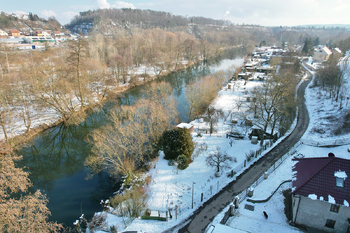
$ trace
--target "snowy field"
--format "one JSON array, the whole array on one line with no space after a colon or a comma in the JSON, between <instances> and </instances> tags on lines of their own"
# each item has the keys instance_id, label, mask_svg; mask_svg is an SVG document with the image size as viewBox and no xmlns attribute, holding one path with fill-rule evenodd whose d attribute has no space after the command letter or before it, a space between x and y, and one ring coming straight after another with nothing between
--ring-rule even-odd
<instances>
[{"instance_id":1,"label":"snowy field","mask_svg":"<svg viewBox=\"0 0 350 233\"><path fill-rule=\"evenodd\" d=\"M261 84L257 81L248 81L245 86L243 81L237 81L234 85L234 90L225 88L221 90L213 105L225 112L226 119L219 122L217 126L217 132L211 135L204 132L208 127L208 123L198 120L191 122L194 126L195 130L192 134L193 139L197 146L202 149L198 155L193 157L193 161L188 168L182 171L168 165L167 161L163 159L163 154L160 154L159 159L150 171L152 178L149 188L148 207L153 211L165 211L172 208L173 218L166 222L136 219L130 223L126 220L122 221L119 217L109 214L107 221L109 225L115 225L119 231L126 231L161 232L179 223L189 215L202 204L200 197L203 192L204 202L233 179L225 174L231 170L225 170L220 177L215 177L215 169L206 165L205 158L219 146L222 150L235 157L237 161L231 164L231 169L237 171L237 176L243 169L243 162L246 158L246 153L252 150L256 150L261 146L252 144L248 138L234 141L231 147L225 133L232 131L232 126L237 131L244 133L249 129L239 126L242 114L235 115L233 109L237 109L238 103L242 103L241 108L242 113L246 106L246 99L251 89ZM214 232L301 232L296 228L290 226L284 213L284 207L282 191L291 187L292 183L285 183L278 190L272 198L266 203L250 203L244 200L235 216L230 218L225 226L218 223L222 218L228 207L214 219L212 225L216 226ZM350 155L347 151L348 145L331 148L324 148L313 146L320 142L327 143L332 143L340 138L348 138L348 136L331 137L330 126L324 128L327 137L319 135L313 129L324 123L325 116L338 116L349 107L344 105L344 109L339 112L339 108L334 100L327 99L325 95L320 95L319 88L307 88L305 97L310 114L310 122L308 130L302 139L303 144L297 147L297 153L301 153L306 157L326 157L330 151L339 157L346 158ZM280 167L254 189L254 195L252 199L258 200L267 198L278 186L282 182L292 178L292 171L293 163L290 155ZM255 210L251 211L244 208L245 204L253 205ZM233 119L239 119L236 126L229 123ZM269 214L268 220L263 217L263 210ZM194 190L192 210L192 185ZM324 103L322 107L318 108L319 103ZM197 136L200 131L203 137Z\"/></svg>"},{"instance_id":2,"label":"snowy field","mask_svg":"<svg viewBox=\"0 0 350 233\"><path fill-rule=\"evenodd\" d=\"M330 98L328 93L327 95L325 91L315 87L311 83L307 89L305 95L310 119L309 126L307 131L302 139L302 143L314 146L335 145L343 145L350 144L350 134L342 135L333 135L335 130L342 127L339 123L343 121L344 116L348 113L350 106L349 99L344 99L342 105L343 109L340 109L340 103L335 101L334 98ZM349 73L349 69L343 73L346 81L343 85L344 90L350 90Z\"/></svg>"},{"instance_id":3,"label":"snowy field","mask_svg":"<svg viewBox=\"0 0 350 233\"><path fill-rule=\"evenodd\" d=\"M338 157L348 159L350 158L350 154L348 150L350 142L350 134L338 136L331 135L334 123L326 120L335 117L339 117L343 116L345 112L349 111L349 106L345 103L343 109L339 110L339 104L327 96L318 88L307 88L305 93L306 103L308 108L310 120L307 132L302 136L301 143L296 149L296 154L301 154L306 157L327 157L330 152L334 153ZM269 201L265 203L252 203L245 200L241 203L238 211L235 216L230 218L225 225L219 224L225 213L228 209L228 207L211 222L214 227L208 228L208 232L216 233L255 232L303 232L291 226L290 226L284 212L284 198L282 191L293 187L291 182L290 182L282 185ZM290 155L280 167L270 174L268 179L260 183L254 190L254 196L250 199L257 200L265 199L277 188L279 184L286 180L292 179L292 169L295 163ZM348 73L344 75L346 82L346 90L349 90L350 77ZM334 145L334 143L344 145L330 148L317 147L321 145ZM243 207L247 204L254 206L254 211L248 210ZM323 128L323 134L316 132L314 128ZM264 219L263 210L268 214L268 219Z\"/></svg>"},{"instance_id":4,"label":"snowy field","mask_svg":"<svg viewBox=\"0 0 350 233\"><path fill-rule=\"evenodd\" d=\"M229 138L226 138L226 133L231 132L232 128L246 136L251 126L241 125L243 117L242 114L247 107L247 98L250 92L255 86L263 84L259 81L248 81L240 80L235 82L232 89L223 88L218 94L217 98L213 104L216 108L224 111L225 118L218 122L215 133L210 136L208 128L209 124L200 119L190 123L194 125L195 130L192 134L193 140L197 145L197 148L192 156L193 160L185 170L177 170L176 166L169 166L168 161L164 159L163 153L160 154L159 159L149 173L153 177L149 187L149 198L146 206L153 211L160 211L164 212L171 208L173 217L166 222L160 222L149 220L134 219L130 225L122 221L116 216L108 214L108 221L109 225L116 224L118 230L132 231L143 230L143 232L161 232L179 223L186 218L205 201L215 194L233 179L226 174L232 170L237 172L234 178L244 170L244 161L248 152L258 150L260 145L251 143L247 136L242 140L234 140L231 147ZM236 162L231 163L231 169L227 169L222 172L220 177L215 177L215 168L207 166L205 160L208 156L215 151L218 146L229 155L233 156ZM256 157L247 163L247 167L257 160ZM230 122L235 119L239 120L237 124L231 124ZM194 188L193 203L193 210L192 207L192 187ZM236 111L238 105L240 105L240 112ZM203 202L201 202L201 195L203 192ZM201 132L201 137L197 135Z\"/></svg>"},{"instance_id":5,"label":"snowy field","mask_svg":"<svg viewBox=\"0 0 350 233\"><path fill-rule=\"evenodd\" d=\"M286 217L284 213L284 206L283 202L284 198L282 191L293 187L291 182L290 182L282 185L267 203L252 203L245 200L241 203L239 208L234 217L230 217L225 226L220 224L219 224L228 208L228 207L219 215L214 220L212 224L215 225L213 233L255 232L291 232L303 232L289 225ZM290 155L290 157L286 159L280 167L270 174L268 178L259 184L254 190L253 200L263 200L270 196L283 181L288 180L292 178L292 168L295 163ZM301 144L297 149L297 153L301 153L307 157L327 157L330 152L334 153L337 157L349 159L350 154L347 150L349 146L342 146L331 148L327 148L315 147ZM254 211L243 208L246 204L254 206ZM265 219L263 212L264 210L268 215L268 219Z\"/></svg>"},{"instance_id":6,"label":"snowy field","mask_svg":"<svg viewBox=\"0 0 350 233\"><path fill-rule=\"evenodd\" d=\"M58 112L51 108L42 107L34 106L29 106L30 119L31 121L30 129L34 129L43 125L52 125L62 117ZM8 137L12 138L19 135L23 135L27 129L24 123L23 117L21 117L23 110L18 107L12 109L13 114L11 115L11 119L7 119L6 129ZM140 76L146 74L152 77L156 77L158 74L153 67L148 67L143 65L139 67L135 67L128 72L131 74ZM80 107L80 103L78 99L74 97L72 100L73 106L76 112ZM1 127L0 130L0 142L5 141L5 135ZM118 87L121 89L128 87L129 83L119 83ZM187 66L187 60L183 60L179 62L184 66ZM112 90L116 88L116 86L109 86L108 88ZM139 78L138 81L142 82L144 78Z\"/></svg>"},{"instance_id":7,"label":"snowy field","mask_svg":"<svg viewBox=\"0 0 350 233\"><path fill-rule=\"evenodd\" d=\"M262 83L258 81L235 81L229 90L227 85L218 94L213 106L224 111L225 119L219 121L216 127L216 132L211 135L207 131L209 124L200 119L190 123L194 125L193 140L197 146L192 158L193 162L184 170L179 170L174 166L169 166L162 152L149 173L152 178L149 188L147 207L153 211L159 211L163 213L171 208L173 218L166 222L147 220L122 218L110 213L107 214L107 226L115 226L119 232L124 231L136 231L141 230L148 233L162 232L180 223L189 216L196 209L243 171L246 154L259 149L260 144L252 144L248 138L241 140L234 140L231 147L230 140L225 134L233 130L246 135L250 127L241 125L247 105L247 98L251 89ZM350 109L346 102L343 103L343 109L339 111L339 103L329 98L317 88L307 88L305 95L310 117L309 127L302 139L303 144L297 148L297 152L309 157L326 157L330 151L339 157L348 158L350 155L347 151L350 143L350 135L333 136L331 130L335 118L340 116ZM252 204L244 200L235 216L229 219L226 226L218 224L221 220L228 207L214 219L212 225L216 226L214 232L299 232L297 228L290 227L285 216L282 191L291 187L291 183L285 183L268 202ZM293 164L291 157L286 159L284 163L265 180L255 188L253 199L265 199L276 189L281 182L292 178L292 170ZM233 156L236 162L231 162L231 168L222 171L220 177L215 177L215 168L207 166L205 160L218 146L229 155ZM44 120L39 113L37 119L32 125L42 124L56 120L57 117L54 112ZM334 143L345 145L340 147L330 148L321 148L316 146L328 144L333 145ZM254 205L255 211L244 209L245 204ZM226 175L233 169L237 174L232 178ZM268 212L269 218L265 219L262 213L264 211ZM13 134L20 134L20 124ZM247 163L247 167L254 162L256 158ZM232 120L237 120L238 124L231 124ZM193 210L192 207L192 187L193 189ZM204 201L200 201L202 192ZM350 83L346 82L347 91Z\"/></svg>"}]
</instances>

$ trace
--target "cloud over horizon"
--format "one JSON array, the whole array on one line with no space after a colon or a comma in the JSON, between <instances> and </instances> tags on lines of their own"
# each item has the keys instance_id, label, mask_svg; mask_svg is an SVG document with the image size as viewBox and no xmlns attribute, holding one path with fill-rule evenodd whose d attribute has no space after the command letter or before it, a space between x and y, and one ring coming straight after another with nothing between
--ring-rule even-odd
<instances>
[{"instance_id":1,"label":"cloud over horizon","mask_svg":"<svg viewBox=\"0 0 350 233\"><path fill-rule=\"evenodd\" d=\"M112 5L107 2L107 0L96 0L97 7L101 9L118 8L118 9L123 8L127 8L136 9L136 7L131 3L129 3L121 1L117 1L113 4Z\"/></svg>"},{"instance_id":2,"label":"cloud over horizon","mask_svg":"<svg viewBox=\"0 0 350 233\"><path fill-rule=\"evenodd\" d=\"M42 16L44 16L46 18L52 17L56 17L56 13L54 11L50 10L44 10L40 12Z\"/></svg>"}]
</instances>

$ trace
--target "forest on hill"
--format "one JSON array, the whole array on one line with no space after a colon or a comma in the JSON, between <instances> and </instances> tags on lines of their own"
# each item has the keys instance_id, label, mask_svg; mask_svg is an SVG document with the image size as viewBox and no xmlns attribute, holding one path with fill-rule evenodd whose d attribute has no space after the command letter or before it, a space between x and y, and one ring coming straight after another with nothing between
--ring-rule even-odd
<instances>
[{"instance_id":1,"label":"forest on hill","mask_svg":"<svg viewBox=\"0 0 350 233\"><path fill-rule=\"evenodd\" d=\"M15 16L7 14L3 12L0 15L0 29L4 30L5 31L11 29L16 29L22 31L27 31L31 30L33 31L38 29L42 29L56 31L60 30L62 26L55 17L49 17L48 19L40 18L37 14L29 13L29 19L21 19Z\"/></svg>"}]
</instances>

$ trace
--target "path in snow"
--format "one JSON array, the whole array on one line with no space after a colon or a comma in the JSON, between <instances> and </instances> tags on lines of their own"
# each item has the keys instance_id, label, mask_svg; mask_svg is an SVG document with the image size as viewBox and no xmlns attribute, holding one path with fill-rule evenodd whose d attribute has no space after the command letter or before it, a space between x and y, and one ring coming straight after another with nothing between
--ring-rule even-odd
<instances>
[{"instance_id":1,"label":"path in snow","mask_svg":"<svg viewBox=\"0 0 350 233\"><path fill-rule=\"evenodd\" d=\"M207 201L199 208L187 219L185 221L191 220L190 223L185 226L178 231L180 233L204 232L207 226L214 218L218 214L229 204L232 202L235 196L249 187L272 165L291 148L298 142L306 130L308 126L309 119L304 97L305 89L311 80L310 74L298 89L298 96L302 97L303 101L299 107L298 119L297 124L292 133L263 157L256 162L255 165L246 170L246 171L237 177L236 181L230 183L218 193ZM172 232L173 228L172 228L165 232Z\"/></svg>"}]
</instances>

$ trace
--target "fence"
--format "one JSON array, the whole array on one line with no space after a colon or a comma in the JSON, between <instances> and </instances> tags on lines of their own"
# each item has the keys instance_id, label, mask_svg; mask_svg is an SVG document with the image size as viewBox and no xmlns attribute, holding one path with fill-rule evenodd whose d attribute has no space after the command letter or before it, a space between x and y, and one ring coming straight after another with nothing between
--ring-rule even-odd
<instances>
[{"instance_id":1,"label":"fence","mask_svg":"<svg viewBox=\"0 0 350 233\"><path fill-rule=\"evenodd\" d=\"M343 138L339 138L335 140L334 139L330 140L317 141L309 140L302 139L301 142L306 145L319 147L334 146L339 146L346 145L350 144L350 137L346 138L345 137Z\"/></svg>"},{"instance_id":2,"label":"fence","mask_svg":"<svg viewBox=\"0 0 350 233\"><path fill-rule=\"evenodd\" d=\"M295 154L296 153L296 149L300 144L301 146L301 142L298 142L289 152L285 154L272 165L266 172L269 174L270 174L278 168L284 161L287 158L291 155ZM264 180L264 174L262 174L251 186L244 191L242 192L238 195L240 204L245 198L246 198L250 188L254 188Z\"/></svg>"},{"instance_id":3,"label":"fence","mask_svg":"<svg viewBox=\"0 0 350 233\"><path fill-rule=\"evenodd\" d=\"M298 143L293 146L289 152L285 154L280 158L266 171L268 175L269 174L270 174L278 168L285 160L287 158L291 155L297 154L296 153L296 148L300 146L303 143L299 141ZM239 194L237 195L239 199L239 203L243 202L243 201L247 196L250 188L254 188L260 184L264 180L264 174L261 175L261 176L257 178L251 186L243 191ZM223 224L225 224L229 217L229 211L231 210L228 210L225 214L223 218L220 223Z\"/></svg>"}]
</instances>

